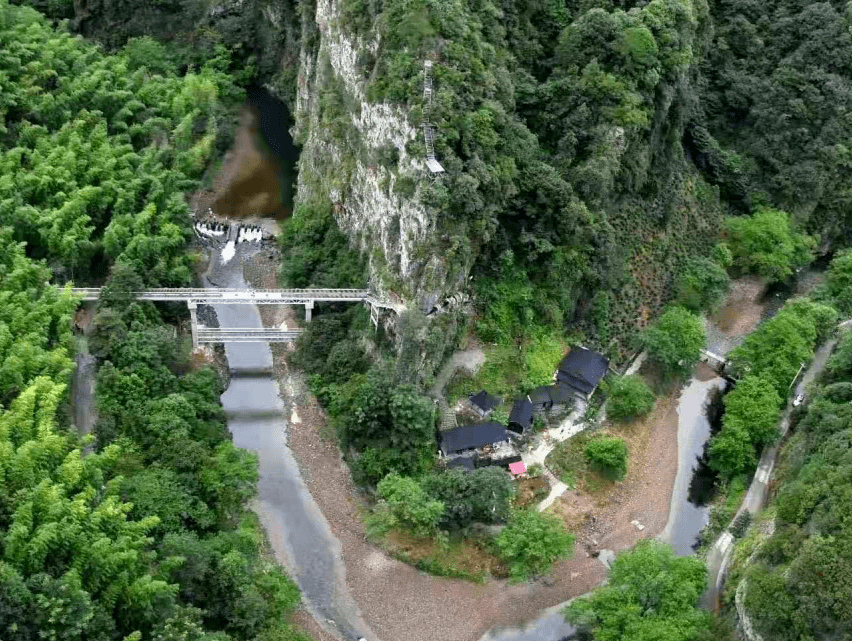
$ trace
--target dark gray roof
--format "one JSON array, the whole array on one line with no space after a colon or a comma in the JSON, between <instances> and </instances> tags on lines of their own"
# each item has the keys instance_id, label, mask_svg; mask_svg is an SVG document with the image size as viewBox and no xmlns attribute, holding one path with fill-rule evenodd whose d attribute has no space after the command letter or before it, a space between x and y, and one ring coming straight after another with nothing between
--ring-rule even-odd
<instances>
[{"instance_id":1,"label":"dark gray roof","mask_svg":"<svg viewBox=\"0 0 852 641\"><path fill-rule=\"evenodd\" d=\"M575 399L575 392L567 385L563 383L559 383L548 388L550 396L554 403L555 404L564 404Z\"/></svg>"},{"instance_id":2,"label":"dark gray roof","mask_svg":"<svg viewBox=\"0 0 852 641\"><path fill-rule=\"evenodd\" d=\"M509 426L516 425L520 426L523 431L527 429L533 424L533 407L531 402L526 398L520 398L515 401L509 417Z\"/></svg>"},{"instance_id":3,"label":"dark gray roof","mask_svg":"<svg viewBox=\"0 0 852 641\"><path fill-rule=\"evenodd\" d=\"M590 393L594 388L595 386L575 376L573 376L562 371L557 371L557 382L568 385L585 395Z\"/></svg>"},{"instance_id":4,"label":"dark gray roof","mask_svg":"<svg viewBox=\"0 0 852 641\"><path fill-rule=\"evenodd\" d=\"M474 470L475 466L474 459L470 456L461 456L448 460L447 469L453 469Z\"/></svg>"},{"instance_id":5,"label":"dark gray roof","mask_svg":"<svg viewBox=\"0 0 852 641\"><path fill-rule=\"evenodd\" d=\"M501 403L501 398L489 394L484 390L481 391L469 397L471 403L485 412L491 411Z\"/></svg>"},{"instance_id":6,"label":"dark gray roof","mask_svg":"<svg viewBox=\"0 0 852 641\"><path fill-rule=\"evenodd\" d=\"M608 368L609 360L601 354L582 347L573 347L567 355L563 358L558 367L557 379L566 383L585 394L591 392L605 374Z\"/></svg>"},{"instance_id":7,"label":"dark gray roof","mask_svg":"<svg viewBox=\"0 0 852 641\"><path fill-rule=\"evenodd\" d=\"M482 423L458 427L442 432L440 446L442 451L445 455L463 451L472 448L477 448L487 445L508 440L508 435L505 427L499 423L493 422Z\"/></svg>"},{"instance_id":8,"label":"dark gray roof","mask_svg":"<svg viewBox=\"0 0 852 641\"><path fill-rule=\"evenodd\" d=\"M532 404L537 406L542 405L548 406L552 405L552 400L549 393L549 388L546 386L541 386L530 391L528 397Z\"/></svg>"}]
</instances>

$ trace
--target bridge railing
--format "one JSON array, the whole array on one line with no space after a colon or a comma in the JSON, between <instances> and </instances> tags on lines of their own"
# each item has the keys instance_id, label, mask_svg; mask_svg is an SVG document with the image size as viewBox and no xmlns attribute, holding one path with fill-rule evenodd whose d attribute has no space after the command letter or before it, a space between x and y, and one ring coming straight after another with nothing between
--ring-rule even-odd
<instances>
[{"instance_id":1,"label":"bridge railing","mask_svg":"<svg viewBox=\"0 0 852 641\"><path fill-rule=\"evenodd\" d=\"M271 328L201 328L197 329L197 343L251 342L290 342L297 339L303 330L286 330Z\"/></svg>"}]
</instances>

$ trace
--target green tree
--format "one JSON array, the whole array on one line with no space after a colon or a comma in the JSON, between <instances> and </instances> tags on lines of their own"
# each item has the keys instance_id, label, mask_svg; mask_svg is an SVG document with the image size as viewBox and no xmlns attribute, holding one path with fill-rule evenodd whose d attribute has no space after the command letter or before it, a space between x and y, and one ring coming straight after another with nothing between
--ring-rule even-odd
<instances>
[{"instance_id":1,"label":"green tree","mask_svg":"<svg viewBox=\"0 0 852 641\"><path fill-rule=\"evenodd\" d=\"M774 281L782 280L790 275L795 267L807 264L811 257L811 250L814 245L813 239L796 232L792 229L788 214L782 211L766 207L762 207L757 209L751 217L736 217L728 219L729 245L734 258L734 263L743 270L755 272Z\"/></svg>"},{"instance_id":2,"label":"green tree","mask_svg":"<svg viewBox=\"0 0 852 641\"><path fill-rule=\"evenodd\" d=\"M608 573L607 584L594 590L590 596L575 600L565 611L568 622L591 629L595 641L619 641L626 639L641 641L692 641L711 626L708 613L698 608L698 599L706 586L707 572L702 560L695 557L676 557L670 546L653 540L642 540L632 549L618 554Z\"/></svg>"},{"instance_id":3,"label":"green tree","mask_svg":"<svg viewBox=\"0 0 852 641\"><path fill-rule=\"evenodd\" d=\"M616 421L627 421L648 413L654 408L655 395L639 375L620 376L611 386L607 402L607 414Z\"/></svg>"},{"instance_id":4,"label":"green tree","mask_svg":"<svg viewBox=\"0 0 852 641\"><path fill-rule=\"evenodd\" d=\"M691 257L686 262L678 279L676 287L678 303L691 310L697 312L716 309L727 293L729 286L729 279L726 271L717 261L706 258L698 257Z\"/></svg>"},{"instance_id":5,"label":"green tree","mask_svg":"<svg viewBox=\"0 0 852 641\"><path fill-rule=\"evenodd\" d=\"M852 312L852 251L848 250L838 254L832 261L826 276L826 289L833 305L841 312L848 315Z\"/></svg>"},{"instance_id":6,"label":"green tree","mask_svg":"<svg viewBox=\"0 0 852 641\"><path fill-rule=\"evenodd\" d=\"M828 307L801 298L787 303L775 316L764 323L755 331L748 335L741 345L730 352L729 359L735 369L743 375L752 374L771 382L780 395L786 396L791 382L802 364L808 362L813 355L817 339L821 332L823 336L835 322L836 314Z\"/></svg>"},{"instance_id":7,"label":"green tree","mask_svg":"<svg viewBox=\"0 0 852 641\"><path fill-rule=\"evenodd\" d=\"M644 343L651 357L662 364L671 372L687 372L697 362L706 343L705 333L700 318L681 307L675 306L667 309L644 333Z\"/></svg>"},{"instance_id":8,"label":"green tree","mask_svg":"<svg viewBox=\"0 0 852 641\"><path fill-rule=\"evenodd\" d=\"M727 477L732 477L752 469L756 463L754 447L747 429L741 425L737 424L724 430L711 440L709 465L721 474Z\"/></svg>"},{"instance_id":9,"label":"green tree","mask_svg":"<svg viewBox=\"0 0 852 641\"><path fill-rule=\"evenodd\" d=\"M391 473L377 485L378 496L387 502L391 514L396 521L412 530L416 536L427 536L435 532L438 523L444 511L444 503L430 498L419 483L414 479Z\"/></svg>"},{"instance_id":10,"label":"green tree","mask_svg":"<svg viewBox=\"0 0 852 641\"><path fill-rule=\"evenodd\" d=\"M723 420L723 430L729 427L735 426L744 428L749 435L751 441L756 448L760 448L773 442L777 435L777 426L780 414L781 399L771 382L754 375L748 375L738 382L733 390L724 397L725 412Z\"/></svg>"},{"instance_id":11,"label":"green tree","mask_svg":"<svg viewBox=\"0 0 852 641\"><path fill-rule=\"evenodd\" d=\"M509 565L512 581L522 581L534 576L547 573L556 560L570 556L575 536L565 531L564 524L559 516L549 513L543 513L533 509L519 511L514 514L509 525L500 532L495 541L501 559Z\"/></svg>"},{"instance_id":12,"label":"green tree","mask_svg":"<svg viewBox=\"0 0 852 641\"><path fill-rule=\"evenodd\" d=\"M589 440L584 449L584 454L591 465L605 475L619 479L626 475L629 451L625 442L618 438L606 436L599 436Z\"/></svg>"},{"instance_id":13,"label":"green tree","mask_svg":"<svg viewBox=\"0 0 852 641\"><path fill-rule=\"evenodd\" d=\"M514 493L513 481L503 470L495 467L478 468L471 472L463 472L459 470L448 470L427 476L423 480L424 490L432 497L442 503L445 507L442 522L447 528L463 528L474 522L497 523L505 521L509 514L510 501Z\"/></svg>"}]
</instances>

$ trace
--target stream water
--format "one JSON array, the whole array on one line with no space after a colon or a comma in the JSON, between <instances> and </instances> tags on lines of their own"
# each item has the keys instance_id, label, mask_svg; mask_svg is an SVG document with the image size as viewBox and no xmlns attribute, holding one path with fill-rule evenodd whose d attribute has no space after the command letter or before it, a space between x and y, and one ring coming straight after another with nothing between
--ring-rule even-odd
<instances>
[{"instance_id":1,"label":"stream water","mask_svg":"<svg viewBox=\"0 0 852 641\"><path fill-rule=\"evenodd\" d=\"M335 629L347 640L372 637L347 589L340 545L304 483L296 461L287 445L287 419L277 384L272 378L272 355L267 343L225 343L225 350L232 379L221 400L235 445L257 453L259 460L258 500L256 507L277 559L285 565L300 587L308 607L320 623ZM249 305L213 305L221 328L249 328L262 326L257 307ZM228 287L248 287L243 279L239 259L222 266L218 256L214 256L215 283Z\"/></svg>"},{"instance_id":2,"label":"stream water","mask_svg":"<svg viewBox=\"0 0 852 641\"><path fill-rule=\"evenodd\" d=\"M727 384L722 377L713 377L706 381L695 375L683 389L678 408L678 468L672 494L668 521L661 538L672 545L677 555L682 556L693 554L697 546L697 536L709 520L709 503L712 498L715 484L715 476L706 464L706 445L711 435L712 419L717 416L721 395Z\"/></svg>"}]
</instances>

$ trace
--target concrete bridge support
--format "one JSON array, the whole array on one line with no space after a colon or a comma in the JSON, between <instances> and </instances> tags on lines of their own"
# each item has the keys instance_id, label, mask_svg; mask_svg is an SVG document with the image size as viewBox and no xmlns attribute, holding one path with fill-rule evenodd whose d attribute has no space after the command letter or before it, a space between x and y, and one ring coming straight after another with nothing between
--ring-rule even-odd
<instances>
[{"instance_id":1,"label":"concrete bridge support","mask_svg":"<svg viewBox=\"0 0 852 641\"><path fill-rule=\"evenodd\" d=\"M314 301L310 301L305 304L305 322L307 323L311 322L312 318L312 310L314 306Z\"/></svg>"},{"instance_id":2,"label":"concrete bridge support","mask_svg":"<svg viewBox=\"0 0 852 641\"><path fill-rule=\"evenodd\" d=\"M188 307L190 312L191 322L191 328L192 342L193 350L199 346L198 337L197 308L197 303L188 300Z\"/></svg>"}]
</instances>

